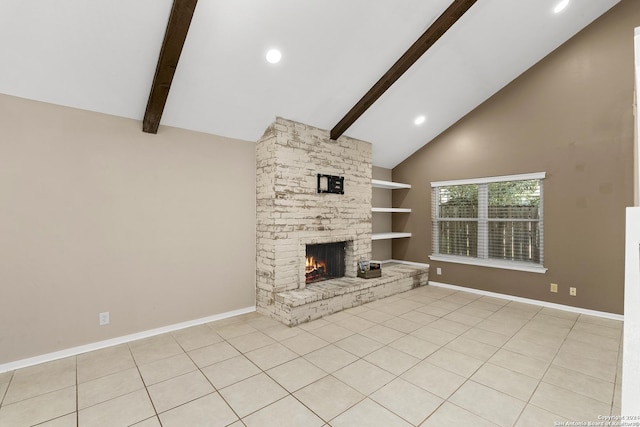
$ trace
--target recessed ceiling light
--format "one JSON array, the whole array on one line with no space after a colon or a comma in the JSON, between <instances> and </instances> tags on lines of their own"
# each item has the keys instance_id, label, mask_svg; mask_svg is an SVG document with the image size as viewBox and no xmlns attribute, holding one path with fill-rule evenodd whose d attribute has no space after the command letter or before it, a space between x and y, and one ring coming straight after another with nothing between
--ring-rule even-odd
<instances>
[{"instance_id":1,"label":"recessed ceiling light","mask_svg":"<svg viewBox=\"0 0 640 427\"><path fill-rule=\"evenodd\" d=\"M559 13L563 10L568 6L570 0L561 0L555 7L553 11L554 11L555 14Z\"/></svg>"},{"instance_id":2,"label":"recessed ceiling light","mask_svg":"<svg viewBox=\"0 0 640 427\"><path fill-rule=\"evenodd\" d=\"M277 49L270 49L266 54L266 60L270 63L274 64L278 63L281 59L282 56L281 52Z\"/></svg>"},{"instance_id":3,"label":"recessed ceiling light","mask_svg":"<svg viewBox=\"0 0 640 427\"><path fill-rule=\"evenodd\" d=\"M419 125L423 124L426 120L426 117L423 115L422 115L415 118L414 123L415 125Z\"/></svg>"}]
</instances>

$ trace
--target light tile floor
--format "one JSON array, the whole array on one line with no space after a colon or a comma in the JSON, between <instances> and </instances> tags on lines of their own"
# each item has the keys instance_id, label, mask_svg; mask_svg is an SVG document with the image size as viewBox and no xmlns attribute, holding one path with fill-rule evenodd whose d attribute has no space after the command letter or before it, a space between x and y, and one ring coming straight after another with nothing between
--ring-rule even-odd
<instances>
[{"instance_id":1,"label":"light tile floor","mask_svg":"<svg viewBox=\"0 0 640 427\"><path fill-rule=\"evenodd\" d=\"M150 427L229 426L349 426L553 426L555 421L597 421L599 416L620 414L622 322L587 316L436 287L426 286L326 317L291 329L257 312L6 373L0 375L0 427L41 426L55 427L126 426Z\"/></svg>"}]
</instances>

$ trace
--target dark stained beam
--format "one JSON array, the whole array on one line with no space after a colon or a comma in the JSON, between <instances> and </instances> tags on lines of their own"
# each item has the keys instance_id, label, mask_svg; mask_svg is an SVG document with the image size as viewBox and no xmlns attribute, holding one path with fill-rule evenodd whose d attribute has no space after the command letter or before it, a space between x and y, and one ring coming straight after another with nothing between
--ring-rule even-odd
<instances>
[{"instance_id":1,"label":"dark stained beam","mask_svg":"<svg viewBox=\"0 0 640 427\"><path fill-rule=\"evenodd\" d=\"M174 0L160 53L145 113L143 121L143 132L156 134L157 132L175 72L186 38L195 9L198 0Z\"/></svg>"},{"instance_id":2,"label":"dark stained beam","mask_svg":"<svg viewBox=\"0 0 640 427\"><path fill-rule=\"evenodd\" d=\"M455 0L443 13L423 34L355 105L330 132L330 138L334 140L338 138L381 96L443 35L462 17L477 0Z\"/></svg>"}]
</instances>

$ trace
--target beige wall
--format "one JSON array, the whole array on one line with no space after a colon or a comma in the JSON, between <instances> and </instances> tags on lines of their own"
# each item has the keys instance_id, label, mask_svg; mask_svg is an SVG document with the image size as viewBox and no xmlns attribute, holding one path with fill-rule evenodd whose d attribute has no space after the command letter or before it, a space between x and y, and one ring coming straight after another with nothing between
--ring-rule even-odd
<instances>
[{"instance_id":1,"label":"beige wall","mask_svg":"<svg viewBox=\"0 0 640 427\"><path fill-rule=\"evenodd\" d=\"M377 240L372 242L372 259L382 261L387 260L392 258L392 244L391 240ZM392 232L392 213L372 213L372 233ZM392 207L392 190L377 188L372 188L372 207ZM372 178L387 181L392 181L392 173L391 169L373 166L372 171Z\"/></svg>"},{"instance_id":2,"label":"beige wall","mask_svg":"<svg viewBox=\"0 0 640 427\"><path fill-rule=\"evenodd\" d=\"M432 270L440 266L444 274L430 277L435 281L615 313L623 312L624 244L624 207L633 205L633 28L640 25L640 1L625 0L621 3L393 170L393 180L412 184L413 188L403 200L395 196L394 205L414 208L410 217L394 220L395 231L413 232L412 239L399 239L393 243L394 258L428 263L431 250L430 182L435 181L544 171L548 174L544 184L544 209L545 219L544 242L546 274L529 273L430 261ZM550 282L559 283L559 294L549 293ZM569 297L569 286L577 287L577 297Z\"/></svg>"},{"instance_id":3,"label":"beige wall","mask_svg":"<svg viewBox=\"0 0 640 427\"><path fill-rule=\"evenodd\" d=\"M158 135L143 134L137 121L0 95L0 364L76 346L244 308L254 305L255 273L255 144L247 142L161 126ZM111 325L98 327L98 312L110 311Z\"/></svg>"}]
</instances>

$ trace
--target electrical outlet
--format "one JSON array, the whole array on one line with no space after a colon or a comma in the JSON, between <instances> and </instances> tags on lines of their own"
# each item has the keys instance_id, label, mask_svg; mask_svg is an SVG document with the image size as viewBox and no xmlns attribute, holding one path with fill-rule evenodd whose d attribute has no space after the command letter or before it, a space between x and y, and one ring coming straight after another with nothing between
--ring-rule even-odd
<instances>
[{"instance_id":1,"label":"electrical outlet","mask_svg":"<svg viewBox=\"0 0 640 427\"><path fill-rule=\"evenodd\" d=\"M437 275L441 275L442 274L442 270L439 266L437 269L436 267L436 273Z\"/></svg>"},{"instance_id":2,"label":"electrical outlet","mask_svg":"<svg viewBox=\"0 0 640 427\"><path fill-rule=\"evenodd\" d=\"M109 312L103 312L99 314L99 325L101 326L108 325L110 322L110 316Z\"/></svg>"},{"instance_id":3,"label":"electrical outlet","mask_svg":"<svg viewBox=\"0 0 640 427\"><path fill-rule=\"evenodd\" d=\"M576 289L575 287L571 287L570 286L569 291L570 296L576 296Z\"/></svg>"},{"instance_id":4,"label":"electrical outlet","mask_svg":"<svg viewBox=\"0 0 640 427\"><path fill-rule=\"evenodd\" d=\"M558 291L558 284L554 283L551 283L550 286L550 292L555 293L559 292Z\"/></svg>"}]
</instances>

